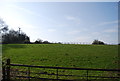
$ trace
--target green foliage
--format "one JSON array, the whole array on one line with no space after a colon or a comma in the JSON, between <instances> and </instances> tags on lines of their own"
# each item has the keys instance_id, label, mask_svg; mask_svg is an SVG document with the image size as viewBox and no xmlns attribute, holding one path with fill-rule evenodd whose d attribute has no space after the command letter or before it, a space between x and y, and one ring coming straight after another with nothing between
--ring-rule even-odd
<instances>
[{"instance_id":1,"label":"green foliage","mask_svg":"<svg viewBox=\"0 0 120 81\"><path fill-rule=\"evenodd\" d=\"M16 43L30 43L30 39L26 34L22 32L20 34L20 29L19 27L19 31L11 30L8 31L8 26L0 17L0 33L3 33L1 34L0 35L0 43L6 44L10 44L13 43L11 44Z\"/></svg>"},{"instance_id":2,"label":"green foliage","mask_svg":"<svg viewBox=\"0 0 120 81\"><path fill-rule=\"evenodd\" d=\"M38 44L52 44L50 42L41 40L42 39L38 39L33 43Z\"/></svg>"},{"instance_id":3,"label":"green foliage","mask_svg":"<svg viewBox=\"0 0 120 81\"><path fill-rule=\"evenodd\" d=\"M96 40L94 40L92 44L99 45L104 45L104 42Z\"/></svg>"},{"instance_id":4,"label":"green foliage","mask_svg":"<svg viewBox=\"0 0 120 81\"><path fill-rule=\"evenodd\" d=\"M9 30L9 32L2 35L2 43L6 44L10 44L13 43L11 44L18 43L29 43L30 41L29 37L24 33L23 32L21 33L17 31L13 30Z\"/></svg>"},{"instance_id":5,"label":"green foliage","mask_svg":"<svg viewBox=\"0 0 120 81\"><path fill-rule=\"evenodd\" d=\"M38 39L33 43L38 44L42 44L43 43L41 39Z\"/></svg>"},{"instance_id":6,"label":"green foliage","mask_svg":"<svg viewBox=\"0 0 120 81\"><path fill-rule=\"evenodd\" d=\"M43 44L50 44L50 42L46 41L44 41Z\"/></svg>"}]
</instances>

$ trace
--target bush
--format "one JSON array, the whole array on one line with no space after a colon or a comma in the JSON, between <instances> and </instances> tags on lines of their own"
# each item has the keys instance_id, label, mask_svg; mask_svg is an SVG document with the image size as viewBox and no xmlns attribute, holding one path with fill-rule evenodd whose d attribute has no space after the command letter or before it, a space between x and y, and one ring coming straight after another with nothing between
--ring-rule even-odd
<instances>
[{"instance_id":1,"label":"bush","mask_svg":"<svg viewBox=\"0 0 120 81\"><path fill-rule=\"evenodd\" d=\"M50 44L50 42L46 41L44 41L43 44Z\"/></svg>"},{"instance_id":2,"label":"bush","mask_svg":"<svg viewBox=\"0 0 120 81\"><path fill-rule=\"evenodd\" d=\"M42 44L43 43L41 39L38 39L33 43L38 44Z\"/></svg>"},{"instance_id":3,"label":"bush","mask_svg":"<svg viewBox=\"0 0 120 81\"><path fill-rule=\"evenodd\" d=\"M94 40L92 44L99 45L104 45L104 42L96 40Z\"/></svg>"}]
</instances>

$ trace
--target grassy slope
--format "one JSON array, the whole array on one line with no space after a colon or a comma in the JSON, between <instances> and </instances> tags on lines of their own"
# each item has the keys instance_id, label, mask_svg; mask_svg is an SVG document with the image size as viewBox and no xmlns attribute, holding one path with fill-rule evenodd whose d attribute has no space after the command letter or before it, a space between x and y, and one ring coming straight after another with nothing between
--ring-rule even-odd
<instances>
[{"instance_id":1,"label":"grassy slope","mask_svg":"<svg viewBox=\"0 0 120 81\"><path fill-rule=\"evenodd\" d=\"M17 44L10 44L8 45L3 45L3 57L5 57L10 58L12 63L25 64L34 65L51 66L55 66L72 67L91 68L117 68L118 49L118 46L116 45L76 45L72 44L74 45L52 44Z\"/></svg>"}]
</instances>

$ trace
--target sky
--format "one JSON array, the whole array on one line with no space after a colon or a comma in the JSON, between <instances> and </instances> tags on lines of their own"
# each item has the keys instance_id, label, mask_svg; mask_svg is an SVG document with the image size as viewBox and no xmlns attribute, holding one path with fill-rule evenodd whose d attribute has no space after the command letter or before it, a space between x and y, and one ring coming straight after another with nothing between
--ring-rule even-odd
<instances>
[{"instance_id":1,"label":"sky","mask_svg":"<svg viewBox=\"0 0 120 81\"><path fill-rule=\"evenodd\" d=\"M4 3L0 3L0 18L4 18L3 19L9 27L9 29L19 30L18 29L19 26L22 29L20 30L24 32L31 38L29 39L33 42L38 39L46 40L52 42L72 42L91 43L96 39L102 41L106 43L113 44L117 44L118 42L118 2L7 2L9 3L5 2Z\"/></svg>"}]
</instances>

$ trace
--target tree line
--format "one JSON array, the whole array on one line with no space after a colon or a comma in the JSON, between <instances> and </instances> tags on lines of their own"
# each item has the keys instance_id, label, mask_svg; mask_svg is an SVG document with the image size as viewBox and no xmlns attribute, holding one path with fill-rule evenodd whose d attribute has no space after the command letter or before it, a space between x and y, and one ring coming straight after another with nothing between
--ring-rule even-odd
<instances>
[{"instance_id":1,"label":"tree line","mask_svg":"<svg viewBox=\"0 0 120 81\"><path fill-rule=\"evenodd\" d=\"M20 30L16 31L13 29L9 30L8 26L0 17L0 36L1 34L0 40L2 44L35 44L33 43L38 44L49 44L51 43L47 41L43 41L39 39L38 39L34 42L30 42L30 38L31 37L27 36L27 34L21 31L19 27L19 29Z\"/></svg>"},{"instance_id":2,"label":"tree line","mask_svg":"<svg viewBox=\"0 0 120 81\"><path fill-rule=\"evenodd\" d=\"M30 39L24 32L20 33L18 31L12 30L10 30L6 33L2 34L2 42L3 44L7 44L20 43L30 43Z\"/></svg>"},{"instance_id":3,"label":"tree line","mask_svg":"<svg viewBox=\"0 0 120 81\"><path fill-rule=\"evenodd\" d=\"M40 39L38 39L34 42L30 42L30 37L26 35L27 34L21 31L20 32L20 27L18 31L12 30L14 29L9 30L8 26L0 17L0 31L1 35L0 39L2 42L2 44L52 44L52 43L48 41L44 41ZM91 43L94 45L104 45L105 43L101 41L97 40L95 40ZM58 42L58 44L63 44L60 42Z\"/></svg>"}]
</instances>

